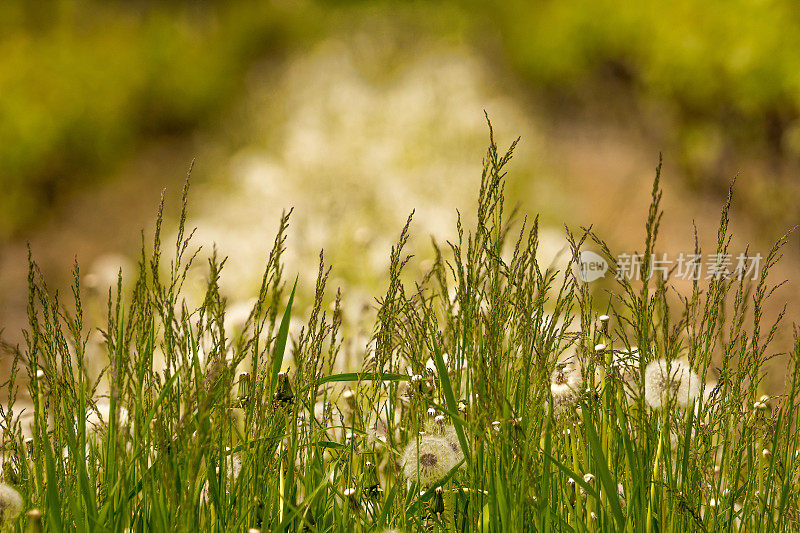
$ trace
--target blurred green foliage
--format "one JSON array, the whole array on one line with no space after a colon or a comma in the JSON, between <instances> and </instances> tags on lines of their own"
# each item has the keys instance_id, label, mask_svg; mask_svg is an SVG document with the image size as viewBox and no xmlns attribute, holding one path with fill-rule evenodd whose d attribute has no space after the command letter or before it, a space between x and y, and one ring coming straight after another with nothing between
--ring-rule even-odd
<instances>
[{"instance_id":1,"label":"blurred green foliage","mask_svg":"<svg viewBox=\"0 0 800 533\"><path fill-rule=\"evenodd\" d=\"M280 9L266 2L244 0L174 3L47 0L38 2L0 2L0 189L0 237L8 236L32 223L58 194L92 178L129 153L143 137L182 132L214 118L241 85L248 67L268 53L279 51L287 42L310 30L314 19L297 10Z\"/></svg>"},{"instance_id":2,"label":"blurred green foliage","mask_svg":"<svg viewBox=\"0 0 800 533\"><path fill-rule=\"evenodd\" d=\"M248 70L257 60L301 44L330 27L332 12L338 13L336 31L346 31L363 16L402 14L405 22L416 17L419 33L436 32L481 46L499 37L503 58L533 87L551 89L554 94L593 98L613 78L611 97L635 110L654 101L672 115L660 141L678 146L690 175L701 182L730 150L763 150L779 157L800 155L800 12L791 0L695 0L624 2L605 0L510 0L418 2L369 2L279 3L251 0L188 2L44 0L0 3L0 230L0 239L32 224L60 193L113 170L112 164L133 152L143 139L184 132L214 121L238 93ZM620 94L613 91L621 81L627 89ZM437 10L447 14L427 22Z\"/></svg>"},{"instance_id":3,"label":"blurred green foliage","mask_svg":"<svg viewBox=\"0 0 800 533\"><path fill-rule=\"evenodd\" d=\"M578 91L585 96L597 84L614 77L629 85L634 100L627 103L632 109L646 101L656 101L677 115L678 125L671 140L683 145L687 159L707 159L727 141L736 150L752 142L780 154L800 154L800 131L797 120L800 101L800 11L792 0L694 0L623 2L608 0L547 0L533 3L520 0L493 1L489 7L510 61L531 83L561 92Z\"/></svg>"}]
</instances>

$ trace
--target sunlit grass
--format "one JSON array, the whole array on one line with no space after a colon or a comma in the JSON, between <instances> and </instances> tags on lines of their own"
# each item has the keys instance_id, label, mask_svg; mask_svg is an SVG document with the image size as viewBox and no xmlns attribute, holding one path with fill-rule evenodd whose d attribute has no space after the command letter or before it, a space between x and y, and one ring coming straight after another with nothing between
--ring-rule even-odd
<instances>
[{"instance_id":1,"label":"sunlit grass","mask_svg":"<svg viewBox=\"0 0 800 533\"><path fill-rule=\"evenodd\" d=\"M12 402L1 412L3 480L22 496L21 510L39 509L44 516L3 517L11 531L41 523L46 531L382 531L393 527L405 531L791 531L797 524L797 428L799 343L790 357L785 394L763 399L759 387L771 339L782 320L763 325L763 302L771 295L768 270L779 258L780 241L767 257L760 279L752 282L723 279L696 283L691 293L676 299L667 281L619 282L610 294L595 292L575 275L572 263L561 273L537 264L538 220L508 216L504 203L505 172L513 151L499 152L493 138L484 160L476 222L458 221L458 239L434 250L436 259L426 274L410 283L405 272L411 217L392 250L386 289L376 300L376 322L362 361L345 361L352 372L336 373L344 340L340 294L329 287L329 269L321 253L313 304L299 335L289 335L297 283L281 262L290 215L281 218L252 310L241 329L226 330L226 300L220 295L219 276L226 260L213 254L208 262L206 295L195 309L182 298L183 280L197 253L185 228L188 182L175 243L162 243L160 212L152 245L143 246L137 277L109 292L104 354L107 367L99 379L89 372L85 355L90 326L83 321L80 271L76 262L70 305L47 287L32 259L29 277L29 325L22 348L6 347L15 360L7 385ZM660 216L659 168L646 224L645 265L655 248ZM595 234L583 230L567 234L574 253L589 246L602 252L615 270L614 255ZM727 250L728 202L722 212L717 253ZM14 400L21 385L29 388L32 418ZM0 490L0 510L11 491Z\"/></svg>"}]
</instances>

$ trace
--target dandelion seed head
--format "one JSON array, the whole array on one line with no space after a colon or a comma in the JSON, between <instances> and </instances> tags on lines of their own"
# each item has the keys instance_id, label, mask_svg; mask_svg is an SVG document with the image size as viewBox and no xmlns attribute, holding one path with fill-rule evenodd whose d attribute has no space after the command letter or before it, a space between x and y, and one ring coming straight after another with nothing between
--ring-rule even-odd
<instances>
[{"instance_id":1,"label":"dandelion seed head","mask_svg":"<svg viewBox=\"0 0 800 533\"><path fill-rule=\"evenodd\" d=\"M456 463L461 461L463 458L463 453L457 433L453 425L446 425L443 430L443 436L449 445L454 455Z\"/></svg>"},{"instance_id":2,"label":"dandelion seed head","mask_svg":"<svg viewBox=\"0 0 800 533\"><path fill-rule=\"evenodd\" d=\"M568 407L574 404L577 400L582 383L582 377L580 369L577 365L572 362L558 362L551 378L550 388L553 398L555 414L560 414L566 411Z\"/></svg>"},{"instance_id":3,"label":"dandelion seed head","mask_svg":"<svg viewBox=\"0 0 800 533\"><path fill-rule=\"evenodd\" d=\"M451 446L445 438L431 435L424 435L408 444L405 449L402 458L404 476L409 480L419 480L422 485L429 485L445 476L457 462L455 454Z\"/></svg>"},{"instance_id":4,"label":"dandelion seed head","mask_svg":"<svg viewBox=\"0 0 800 533\"><path fill-rule=\"evenodd\" d=\"M679 406L684 407L698 397L700 390L700 380L696 373L692 371L688 364L679 360L669 362L665 359L660 359L650 363L645 370L645 400L651 408L657 409L663 407L667 399L675 401Z\"/></svg>"},{"instance_id":5,"label":"dandelion seed head","mask_svg":"<svg viewBox=\"0 0 800 533\"><path fill-rule=\"evenodd\" d=\"M2 526L7 520L16 518L21 511L23 502L20 493L12 487L4 483L0 483L0 526Z\"/></svg>"}]
</instances>

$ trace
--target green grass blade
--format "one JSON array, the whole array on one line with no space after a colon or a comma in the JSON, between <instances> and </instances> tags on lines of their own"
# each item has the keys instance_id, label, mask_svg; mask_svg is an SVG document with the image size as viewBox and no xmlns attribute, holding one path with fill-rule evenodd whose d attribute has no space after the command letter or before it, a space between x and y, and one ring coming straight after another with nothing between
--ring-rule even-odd
<instances>
[{"instance_id":1,"label":"green grass blade","mask_svg":"<svg viewBox=\"0 0 800 533\"><path fill-rule=\"evenodd\" d=\"M593 424L588 408L583 410L584 416L584 428L586 432L590 449L594 459L593 463L596 467L597 471L597 475L607 496L611 511L619 529L623 529L625 521L619 501L617 497L617 484L612 478L611 473L608 467L608 461L603 452L601 443Z\"/></svg>"},{"instance_id":2,"label":"green grass blade","mask_svg":"<svg viewBox=\"0 0 800 533\"><path fill-rule=\"evenodd\" d=\"M295 281L286 307L280 323L273 356L270 389L270 398L275 391L277 382L277 378L281 368L288 338L289 328L291 317L291 313L299 276L297 276Z\"/></svg>"},{"instance_id":3,"label":"green grass blade","mask_svg":"<svg viewBox=\"0 0 800 533\"><path fill-rule=\"evenodd\" d=\"M443 395L444 395L448 410L453 413L458 412L457 405L450 380L449 374L436 338L436 333L432 331L430 332L433 349L433 357L439 378ZM463 453L468 463L472 461L463 426L459 424L454 424L454 428L456 432Z\"/></svg>"}]
</instances>

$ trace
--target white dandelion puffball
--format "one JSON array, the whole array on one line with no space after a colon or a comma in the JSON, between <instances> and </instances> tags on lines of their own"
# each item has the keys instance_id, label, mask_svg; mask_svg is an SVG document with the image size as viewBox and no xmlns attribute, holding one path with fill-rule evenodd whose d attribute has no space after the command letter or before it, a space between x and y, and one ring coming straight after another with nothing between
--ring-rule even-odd
<instances>
[{"instance_id":1,"label":"white dandelion puffball","mask_svg":"<svg viewBox=\"0 0 800 533\"><path fill-rule=\"evenodd\" d=\"M417 440L412 441L406 446L402 458L404 476L410 481L417 480L424 486L430 485L444 477L457 463L456 456L449 442L443 437L424 435Z\"/></svg>"},{"instance_id":2,"label":"white dandelion puffball","mask_svg":"<svg viewBox=\"0 0 800 533\"><path fill-rule=\"evenodd\" d=\"M648 405L655 409L663 407L668 400L673 401L683 408L698 397L700 389L700 379L687 363L677 360L669 362L665 359L660 359L650 363L645 370L645 399Z\"/></svg>"},{"instance_id":3,"label":"white dandelion puffball","mask_svg":"<svg viewBox=\"0 0 800 533\"><path fill-rule=\"evenodd\" d=\"M463 451L460 444L457 433L453 425L449 425L444 428L444 434L443 436L449 445L454 455L454 463L460 462L463 458Z\"/></svg>"},{"instance_id":4,"label":"white dandelion puffball","mask_svg":"<svg viewBox=\"0 0 800 533\"><path fill-rule=\"evenodd\" d=\"M22 509L23 502L20 493L12 487L4 483L0 483L0 526L7 522L6 521L17 517Z\"/></svg>"},{"instance_id":5,"label":"white dandelion puffball","mask_svg":"<svg viewBox=\"0 0 800 533\"><path fill-rule=\"evenodd\" d=\"M554 402L554 409L556 413L562 412L576 401L580 393L581 387L583 381L580 369L574 362L558 362L551 378L551 382L550 387Z\"/></svg>"}]
</instances>

